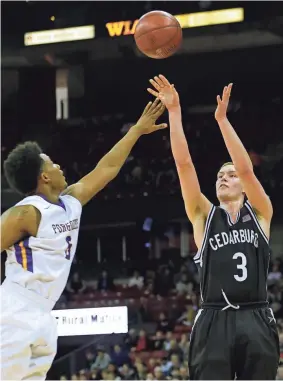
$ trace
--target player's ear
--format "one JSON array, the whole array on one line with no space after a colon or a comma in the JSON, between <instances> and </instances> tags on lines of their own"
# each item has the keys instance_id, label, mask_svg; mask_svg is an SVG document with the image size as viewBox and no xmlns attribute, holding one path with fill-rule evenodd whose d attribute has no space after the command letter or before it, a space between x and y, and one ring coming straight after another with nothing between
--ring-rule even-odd
<instances>
[{"instance_id":1,"label":"player's ear","mask_svg":"<svg viewBox=\"0 0 283 381\"><path fill-rule=\"evenodd\" d=\"M40 178L44 183L48 183L50 182L50 178L47 173L48 172L43 172L45 171L41 172L40 177Z\"/></svg>"}]
</instances>

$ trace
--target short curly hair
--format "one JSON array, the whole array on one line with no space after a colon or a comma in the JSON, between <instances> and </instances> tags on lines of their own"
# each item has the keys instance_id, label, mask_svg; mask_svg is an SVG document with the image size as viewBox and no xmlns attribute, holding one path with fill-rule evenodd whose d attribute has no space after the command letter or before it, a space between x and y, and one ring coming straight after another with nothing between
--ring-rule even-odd
<instances>
[{"instance_id":1,"label":"short curly hair","mask_svg":"<svg viewBox=\"0 0 283 381\"><path fill-rule=\"evenodd\" d=\"M4 162L4 173L8 183L10 187L19 193L23 195L27 195L31 194L36 191L38 183L38 179L42 169L43 161L40 155L43 152L39 145L35 142L28 141L24 143L17 145L9 154L7 158Z\"/></svg>"}]
</instances>

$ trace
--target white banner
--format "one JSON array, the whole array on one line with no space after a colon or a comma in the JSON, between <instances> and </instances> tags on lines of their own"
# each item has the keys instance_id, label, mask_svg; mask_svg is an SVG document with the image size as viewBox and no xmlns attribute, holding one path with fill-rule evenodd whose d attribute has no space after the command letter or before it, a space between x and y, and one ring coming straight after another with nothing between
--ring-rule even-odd
<instances>
[{"instance_id":1,"label":"white banner","mask_svg":"<svg viewBox=\"0 0 283 381\"><path fill-rule=\"evenodd\" d=\"M95 36L95 27L92 25L87 25L89 26L74 27L59 29L53 29L42 31L31 32L25 33L24 38L24 45L27 46L39 45L66 42L93 39Z\"/></svg>"},{"instance_id":2,"label":"white banner","mask_svg":"<svg viewBox=\"0 0 283 381\"><path fill-rule=\"evenodd\" d=\"M128 310L126 306L121 307L113 307L93 308L77 309L55 310L52 311L52 315L57 319L58 327L58 336L94 335L99 334L128 333Z\"/></svg>"}]
</instances>

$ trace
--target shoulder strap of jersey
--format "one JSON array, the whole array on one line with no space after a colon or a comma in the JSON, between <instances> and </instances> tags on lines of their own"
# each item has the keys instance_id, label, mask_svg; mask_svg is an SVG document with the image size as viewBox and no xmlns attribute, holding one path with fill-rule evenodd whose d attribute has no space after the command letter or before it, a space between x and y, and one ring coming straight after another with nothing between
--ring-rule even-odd
<instances>
[{"instance_id":1,"label":"shoulder strap of jersey","mask_svg":"<svg viewBox=\"0 0 283 381\"><path fill-rule=\"evenodd\" d=\"M246 202L244 204L247 209L249 212L249 213L253 219L259 231L264 239L267 243L269 246L269 241L263 230L260 225L259 221L255 212L252 206L248 200L246 200Z\"/></svg>"},{"instance_id":2,"label":"shoulder strap of jersey","mask_svg":"<svg viewBox=\"0 0 283 381\"><path fill-rule=\"evenodd\" d=\"M42 211L50 206L50 204L40 196L35 195L33 196L29 196L25 198L16 204L15 206L31 205L37 208L41 213L42 215Z\"/></svg>"},{"instance_id":3,"label":"shoulder strap of jersey","mask_svg":"<svg viewBox=\"0 0 283 381\"><path fill-rule=\"evenodd\" d=\"M73 206L71 207L78 207L78 211L81 212L82 208L82 204L81 203L78 199L71 195L60 195L60 199L65 203L69 203Z\"/></svg>"},{"instance_id":4,"label":"shoulder strap of jersey","mask_svg":"<svg viewBox=\"0 0 283 381\"><path fill-rule=\"evenodd\" d=\"M217 208L213 205L212 205L208 215L206 221L203 239L201 247L196 254L193 259L194 259L195 263L201 262L202 258L203 251L205 247L207 241L208 235L209 230L214 213L216 209Z\"/></svg>"}]
</instances>

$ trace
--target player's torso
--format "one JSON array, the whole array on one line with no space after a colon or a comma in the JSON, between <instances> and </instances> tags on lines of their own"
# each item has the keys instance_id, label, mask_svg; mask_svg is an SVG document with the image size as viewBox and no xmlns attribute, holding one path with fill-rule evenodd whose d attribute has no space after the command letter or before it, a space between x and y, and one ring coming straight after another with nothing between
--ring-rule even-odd
<instances>
[{"instance_id":1,"label":"player's torso","mask_svg":"<svg viewBox=\"0 0 283 381\"><path fill-rule=\"evenodd\" d=\"M224 303L222 289L231 303L244 303L261 302L266 300L266 281L270 255L268 241L261 228L253 210L247 201L238 214L237 219L233 223L228 213L219 207L214 207L208 217L203 241L203 245L195 257L195 261L199 268L201 283L201 288L203 301L207 303Z\"/></svg>"},{"instance_id":2,"label":"player's torso","mask_svg":"<svg viewBox=\"0 0 283 381\"><path fill-rule=\"evenodd\" d=\"M36 237L28 237L7 250L6 273L7 280L17 283L40 294L46 298L57 300L60 296L66 284L69 274L72 261L74 257L77 244L81 213L81 206L78 200L70 196L61 196L61 205L52 204L38 196L32 196L23 200L19 205L33 205L41 212L41 219Z\"/></svg>"}]
</instances>

